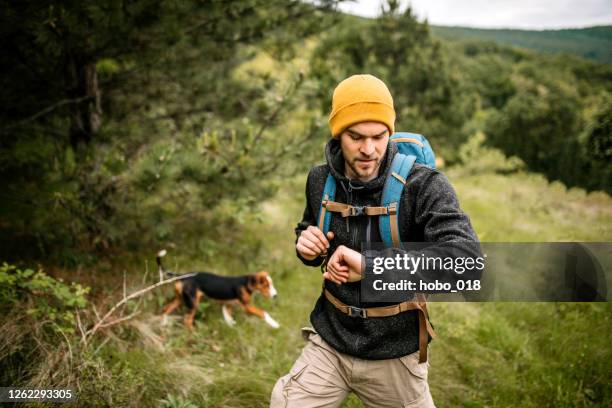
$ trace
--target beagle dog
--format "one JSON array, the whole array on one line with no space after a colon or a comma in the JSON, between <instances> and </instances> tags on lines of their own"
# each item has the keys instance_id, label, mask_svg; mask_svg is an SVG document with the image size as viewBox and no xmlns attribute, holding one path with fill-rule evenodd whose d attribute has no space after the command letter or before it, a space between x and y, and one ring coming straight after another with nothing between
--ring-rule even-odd
<instances>
[{"instance_id":1,"label":"beagle dog","mask_svg":"<svg viewBox=\"0 0 612 408\"><path fill-rule=\"evenodd\" d=\"M222 276L207 272L196 272L183 275L185 277L175 282L175 297L163 309L163 323L167 324L167 316L183 303L189 309L183 321L189 330L193 328L194 318L201 300L205 296L222 304L222 312L225 322L232 327L236 323L232 316L232 305L238 305L249 314L255 315L262 319L269 325L274 328L280 327L279 323L272 318L267 312L258 308L250 303L254 294L259 292L267 298L274 298L278 295L272 280L267 271L261 271L254 274L239 276ZM161 259L166 255L166 250L161 250L156 257L160 275L181 276L164 270Z\"/></svg>"}]
</instances>

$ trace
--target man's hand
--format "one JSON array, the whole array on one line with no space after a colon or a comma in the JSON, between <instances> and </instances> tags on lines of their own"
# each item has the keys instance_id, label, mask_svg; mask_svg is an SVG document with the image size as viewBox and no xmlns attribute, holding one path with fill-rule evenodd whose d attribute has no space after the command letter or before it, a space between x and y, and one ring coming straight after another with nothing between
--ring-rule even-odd
<instances>
[{"instance_id":1,"label":"man's hand","mask_svg":"<svg viewBox=\"0 0 612 408\"><path fill-rule=\"evenodd\" d=\"M327 265L327 270L323 275L324 278L336 283L341 284L348 281L352 282L360 280L362 276L362 254L343 245L340 245L329 259Z\"/></svg>"},{"instance_id":2,"label":"man's hand","mask_svg":"<svg viewBox=\"0 0 612 408\"><path fill-rule=\"evenodd\" d=\"M329 240L333 239L334 235L332 231L327 232L327 238L318 227L310 225L307 229L302 231L296 244L296 248L299 254L305 259L309 261L327 253L327 249L330 247Z\"/></svg>"}]
</instances>

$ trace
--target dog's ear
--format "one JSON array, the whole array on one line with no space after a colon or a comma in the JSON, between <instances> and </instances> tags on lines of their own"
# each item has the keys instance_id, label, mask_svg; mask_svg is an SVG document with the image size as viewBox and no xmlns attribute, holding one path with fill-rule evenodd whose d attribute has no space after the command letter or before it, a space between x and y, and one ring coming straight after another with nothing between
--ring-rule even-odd
<instances>
[{"instance_id":1,"label":"dog's ear","mask_svg":"<svg viewBox=\"0 0 612 408\"><path fill-rule=\"evenodd\" d=\"M257 282L257 276L255 275L248 275L247 279L247 283L248 287L253 288L256 286Z\"/></svg>"},{"instance_id":2,"label":"dog's ear","mask_svg":"<svg viewBox=\"0 0 612 408\"><path fill-rule=\"evenodd\" d=\"M262 271L257 272L255 276L257 277L257 281L260 286L264 287L268 286L268 274L266 271L262 270Z\"/></svg>"}]
</instances>

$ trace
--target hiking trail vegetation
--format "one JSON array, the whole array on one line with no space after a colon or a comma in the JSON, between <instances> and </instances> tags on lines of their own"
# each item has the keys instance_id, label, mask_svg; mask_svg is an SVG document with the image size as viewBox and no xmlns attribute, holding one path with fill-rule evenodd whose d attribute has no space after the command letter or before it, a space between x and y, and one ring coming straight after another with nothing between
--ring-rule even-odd
<instances>
[{"instance_id":1,"label":"hiking trail vegetation","mask_svg":"<svg viewBox=\"0 0 612 408\"><path fill-rule=\"evenodd\" d=\"M351 74L367 72L384 79L393 94L398 115L396 129L427 135L481 241L612 241L612 66L568 54L548 55L491 42L440 39L408 9L390 0L379 18L364 19L335 12L335 0L313 2L248 0L239 2L88 1L63 5L5 4L0 15L0 36L3 47L0 125L0 263L0 383L24 387L73 387L80 406L266 407L276 378L287 372L303 346L300 333L320 292L321 271L303 266L295 256L293 229L303 213L305 177L310 167L323 161L323 148L328 139L327 117L334 85ZM612 405L612 350L604 333L612 332L610 303L432 303L430 314L440 338L431 343L430 389L438 407L470 406L581 407ZM87 342L80 341L122 297L160 281L153 263L157 250L168 248L167 266L174 271L208 270L231 276L269 270L280 295L275 301L255 298L281 325L278 331L243 313L235 313L236 327L224 324L219 304L203 302L192 333L183 328L181 313L173 315L169 325L161 326L161 309L173 292L166 285L124 304L112 315L123 322L96 329ZM343 406L362 406L353 396Z\"/></svg>"}]
</instances>

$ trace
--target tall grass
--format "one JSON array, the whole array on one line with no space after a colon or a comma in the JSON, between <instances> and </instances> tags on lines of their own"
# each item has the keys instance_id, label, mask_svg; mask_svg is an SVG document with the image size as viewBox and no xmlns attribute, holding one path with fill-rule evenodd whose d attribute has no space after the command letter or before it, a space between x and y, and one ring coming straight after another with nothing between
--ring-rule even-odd
<instances>
[{"instance_id":1,"label":"tall grass","mask_svg":"<svg viewBox=\"0 0 612 408\"><path fill-rule=\"evenodd\" d=\"M266 268L272 275L280 295L275 301L255 297L255 302L281 323L281 329L274 330L258 319L235 311L237 326L229 327L222 320L220 306L206 301L201 305L193 333L183 328L180 311L163 327L159 315L162 304L173 294L169 287L147 296L140 306L144 313L132 320L104 331L85 349L78 346L78 337L45 337L37 326L12 316L3 318L0 345L4 385L67 386L77 389L77 406L266 407L275 380L288 371L303 346L299 328L308 324L308 316L320 291L320 271L302 266L294 256L294 224L302 217L304 176L289 180L278 196L263 205L261 214L243 219L230 234L235 244L219 247L218 256L203 260L183 257L180 249L171 249L167 262L176 270L205 269L236 275ZM607 333L612 333L610 304L476 303L432 303L429 310L440 337L431 344L430 387L438 407L475 407L548 406L563 407L612 406L610 381L612 356ZM447 172L482 241L610 240L612 200L607 195L569 190L526 172L507 175L456 168ZM98 300L108 305L120 297L121 279ZM139 287L144 268L129 268L130 287ZM256 260L235 252L245 247L255 248ZM361 407L361 403L352 395L343 407Z\"/></svg>"}]
</instances>

